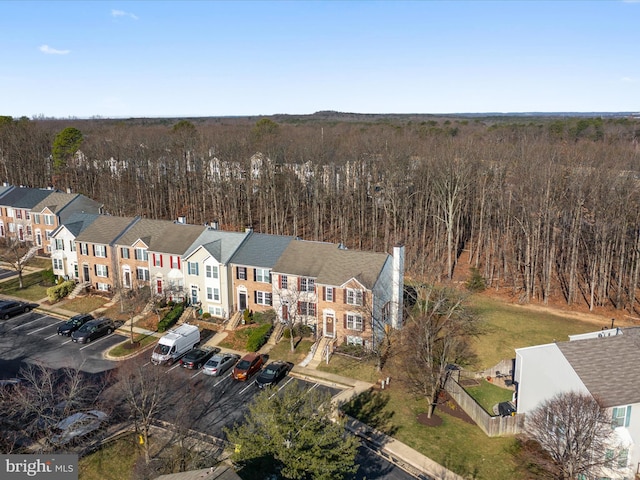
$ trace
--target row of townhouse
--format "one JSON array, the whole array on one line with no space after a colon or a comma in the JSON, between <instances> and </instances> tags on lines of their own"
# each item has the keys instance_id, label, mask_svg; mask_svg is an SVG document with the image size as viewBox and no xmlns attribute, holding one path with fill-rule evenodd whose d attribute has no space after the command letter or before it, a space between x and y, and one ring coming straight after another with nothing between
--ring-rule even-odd
<instances>
[{"instance_id":1,"label":"row of townhouse","mask_svg":"<svg viewBox=\"0 0 640 480\"><path fill-rule=\"evenodd\" d=\"M0 238L12 238L32 244L44 253L49 253L51 235L56 228L67 221L72 216L77 213L100 214L103 206L81 194L64 193L50 188L42 189L12 186L5 184L0 187Z\"/></svg>"},{"instance_id":2,"label":"row of townhouse","mask_svg":"<svg viewBox=\"0 0 640 480\"><path fill-rule=\"evenodd\" d=\"M402 323L402 301L404 266L404 246L395 246L393 254L347 250L341 245L300 240L287 236L261 234L247 228L244 232L219 231L216 224L200 226L177 222L139 218L76 213L51 233L51 256L54 274L86 284L99 291L113 292L121 288L150 288L153 295L174 299L184 299L216 317L228 319L233 312L247 309L253 311L275 310L279 319L313 326L319 335L336 339L338 343L345 342L370 346L389 327L399 328Z\"/></svg>"}]
</instances>

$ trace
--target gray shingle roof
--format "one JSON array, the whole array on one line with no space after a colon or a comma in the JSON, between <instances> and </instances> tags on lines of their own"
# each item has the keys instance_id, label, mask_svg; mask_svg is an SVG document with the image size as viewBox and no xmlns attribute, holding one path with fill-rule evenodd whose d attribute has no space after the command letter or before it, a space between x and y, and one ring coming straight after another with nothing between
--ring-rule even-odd
<instances>
[{"instance_id":1,"label":"gray shingle roof","mask_svg":"<svg viewBox=\"0 0 640 480\"><path fill-rule=\"evenodd\" d=\"M160 238L154 239L153 244L149 249L157 252L184 255L190 248L194 241L199 238L206 227L199 225L193 225L176 223L168 221L164 229Z\"/></svg>"},{"instance_id":2,"label":"gray shingle roof","mask_svg":"<svg viewBox=\"0 0 640 480\"><path fill-rule=\"evenodd\" d=\"M37 212L42 212L45 208L49 208L52 212L56 214L76 198L79 194L70 194L56 191L52 191L47 197L32 207L32 211Z\"/></svg>"},{"instance_id":3,"label":"gray shingle roof","mask_svg":"<svg viewBox=\"0 0 640 480\"><path fill-rule=\"evenodd\" d=\"M355 277L365 288L372 289L389 255L385 253L379 253L341 249L335 244L294 240L289 244L273 267L274 272L315 278L317 284L340 286Z\"/></svg>"},{"instance_id":4,"label":"gray shingle roof","mask_svg":"<svg viewBox=\"0 0 640 480\"><path fill-rule=\"evenodd\" d=\"M138 219L138 221L133 225L116 240L116 244L126 246L131 246L141 238L150 248L153 241L161 237L164 230L170 222L162 220L144 219Z\"/></svg>"},{"instance_id":5,"label":"gray shingle roof","mask_svg":"<svg viewBox=\"0 0 640 480\"><path fill-rule=\"evenodd\" d=\"M196 240L191 245L185 255L186 258L193 253L199 246L203 246L210 253L222 264L227 264L238 248L249 234L246 232L228 232L206 228Z\"/></svg>"},{"instance_id":6,"label":"gray shingle roof","mask_svg":"<svg viewBox=\"0 0 640 480\"><path fill-rule=\"evenodd\" d=\"M100 216L96 214L82 213L75 213L70 216L67 222L57 228L52 234L56 234L63 226L76 237L94 221L94 220Z\"/></svg>"},{"instance_id":7,"label":"gray shingle roof","mask_svg":"<svg viewBox=\"0 0 640 480\"><path fill-rule=\"evenodd\" d=\"M245 266L251 266L263 268L272 268L278 260L282 253L293 239L291 236L285 236L256 233L252 233L248 239L241 245L231 259L229 263Z\"/></svg>"},{"instance_id":8,"label":"gray shingle roof","mask_svg":"<svg viewBox=\"0 0 640 480\"><path fill-rule=\"evenodd\" d=\"M15 187L0 198L0 204L16 208L32 209L33 207L41 202L50 195L55 192L54 190L44 189L38 189L26 187Z\"/></svg>"},{"instance_id":9,"label":"gray shingle roof","mask_svg":"<svg viewBox=\"0 0 640 480\"><path fill-rule=\"evenodd\" d=\"M76 241L107 245L112 243L130 224L136 220L134 217L121 217L104 215L100 215L85 229L76 237Z\"/></svg>"},{"instance_id":10,"label":"gray shingle roof","mask_svg":"<svg viewBox=\"0 0 640 480\"><path fill-rule=\"evenodd\" d=\"M640 328L634 327L621 329L622 334L614 336L571 341L557 343L558 347L592 395L597 399L603 407L621 406L640 402L640 345Z\"/></svg>"}]
</instances>

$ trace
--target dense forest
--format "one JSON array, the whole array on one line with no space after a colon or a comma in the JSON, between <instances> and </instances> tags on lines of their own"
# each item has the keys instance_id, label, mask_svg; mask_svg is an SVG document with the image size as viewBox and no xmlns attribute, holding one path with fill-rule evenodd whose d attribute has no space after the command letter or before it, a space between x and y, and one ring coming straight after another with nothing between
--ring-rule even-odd
<instances>
[{"instance_id":1,"label":"dense forest","mask_svg":"<svg viewBox=\"0 0 640 480\"><path fill-rule=\"evenodd\" d=\"M247 225L262 233L295 235L308 240L341 242L350 248L388 251L398 242L405 243L407 275L431 281L451 280L461 259L479 270L489 287L509 287L521 302L547 302L553 298L591 307L610 306L632 312L638 308L636 289L640 272L640 121L630 116L480 117L385 116L347 115L323 112L315 115L242 118L91 120L55 120L0 117L0 178L10 184L57 188L82 193L103 203L110 214L172 219L182 216L190 223L202 224L216 220L226 230L241 230Z\"/></svg>"}]
</instances>

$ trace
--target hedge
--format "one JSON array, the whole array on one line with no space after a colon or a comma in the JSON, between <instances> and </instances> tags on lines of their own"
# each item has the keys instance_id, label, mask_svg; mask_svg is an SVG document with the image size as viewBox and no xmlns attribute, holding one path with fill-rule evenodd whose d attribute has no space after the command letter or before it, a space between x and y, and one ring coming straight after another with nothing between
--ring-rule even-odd
<instances>
[{"instance_id":1,"label":"hedge","mask_svg":"<svg viewBox=\"0 0 640 480\"><path fill-rule=\"evenodd\" d=\"M183 303L179 303L174 305L173 307L164 317L158 324L158 332L164 332L173 326L178 320L182 314L185 308Z\"/></svg>"},{"instance_id":2,"label":"hedge","mask_svg":"<svg viewBox=\"0 0 640 480\"><path fill-rule=\"evenodd\" d=\"M272 324L264 324L252 330L247 340L246 349L251 352L255 352L261 348L267 341L271 333L272 329Z\"/></svg>"},{"instance_id":3,"label":"hedge","mask_svg":"<svg viewBox=\"0 0 640 480\"><path fill-rule=\"evenodd\" d=\"M50 302L54 303L69 295L74 289L76 285L74 281L66 281L60 284L50 287L46 290L47 296Z\"/></svg>"}]
</instances>

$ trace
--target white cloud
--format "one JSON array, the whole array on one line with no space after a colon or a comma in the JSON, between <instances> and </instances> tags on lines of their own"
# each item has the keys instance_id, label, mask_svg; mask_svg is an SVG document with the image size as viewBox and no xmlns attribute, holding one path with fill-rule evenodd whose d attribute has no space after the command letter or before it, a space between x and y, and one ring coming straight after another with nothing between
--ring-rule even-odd
<instances>
[{"instance_id":1,"label":"white cloud","mask_svg":"<svg viewBox=\"0 0 640 480\"><path fill-rule=\"evenodd\" d=\"M45 44L46 45L41 45L39 48L40 51L46 54L63 55L69 54L71 50L61 50L55 49Z\"/></svg>"},{"instance_id":2,"label":"white cloud","mask_svg":"<svg viewBox=\"0 0 640 480\"><path fill-rule=\"evenodd\" d=\"M111 14L114 17L128 17L134 20L137 20L138 18L135 14L121 10L112 9Z\"/></svg>"}]
</instances>

